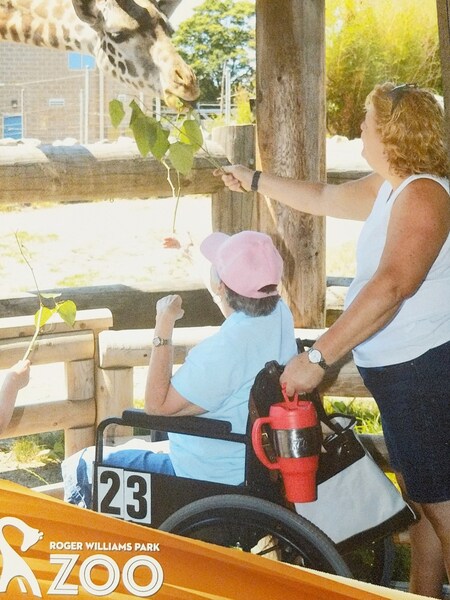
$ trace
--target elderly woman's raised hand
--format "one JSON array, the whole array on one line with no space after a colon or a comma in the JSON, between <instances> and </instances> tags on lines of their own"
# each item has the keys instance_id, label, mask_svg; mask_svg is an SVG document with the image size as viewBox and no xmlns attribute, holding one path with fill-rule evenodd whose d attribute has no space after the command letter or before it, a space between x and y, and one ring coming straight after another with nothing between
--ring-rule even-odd
<instances>
[{"instance_id":1,"label":"elderly woman's raised hand","mask_svg":"<svg viewBox=\"0 0 450 600\"><path fill-rule=\"evenodd\" d=\"M226 187L233 191L237 192L250 191L252 179L254 171L241 165L224 166L223 168L214 170L213 174L216 176L221 177Z\"/></svg>"},{"instance_id":2,"label":"elderly woman's raised hand","mask_svg":"<svg viewBox=\"0 0 450 600\"><path fill-rule=\"evenodd\" d=\"M159 300L156 305L156 316L158 320L162 319L167 320L174 322L180 319L184 316L184 311L182 308L182 301L181 296L174 294L163 297Z\"/></svg>"}]
</instances>

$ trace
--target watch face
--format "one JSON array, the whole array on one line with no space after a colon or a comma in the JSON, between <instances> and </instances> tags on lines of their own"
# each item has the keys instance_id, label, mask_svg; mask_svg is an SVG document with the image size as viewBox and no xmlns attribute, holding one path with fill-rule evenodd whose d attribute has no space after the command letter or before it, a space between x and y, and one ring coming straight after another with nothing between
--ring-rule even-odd
<instances>
[{"instance_id":1,"label":"watch face","mask_svg":"<svg viewBox=\"0 0 450 600\"><path fill-rule=\"evenodd\" d=\"M158 336L156 336L153 340L153 346L157 347L171 344L171 340L169 339L164 339Z\"/></svg>"},{"instance_id":2,"label":"watch face","mask_svg":"<svg viewBox=\"0 0 450 600\"><path fill-rule=\"evenodd\" d=\"M309 359L311 363L317 364L322 360L322 356L319 350L315 349L311 349L308 353Z\"/></svg>"}]
</instances>

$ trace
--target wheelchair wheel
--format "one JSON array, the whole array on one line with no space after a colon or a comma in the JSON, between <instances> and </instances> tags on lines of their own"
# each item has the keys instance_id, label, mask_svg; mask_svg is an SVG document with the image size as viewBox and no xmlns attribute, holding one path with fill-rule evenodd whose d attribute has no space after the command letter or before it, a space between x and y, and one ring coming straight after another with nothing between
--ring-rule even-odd
<instances>
[{"instance_id":1,"label":"wheelchair wheel","mask_svg":"<svg viewBox=\"0 0 450 600\"><path fill-rule=\"evenodd\" d=\"M249 552L291 564L310 568L351 578L352 574L344 560L338 552L333 542L319 529L301 516L268 501L253 497L230 494L210 497L193 502L177 511L162 523L161 530L227 547Z\"/></svg>"}]
</instances>

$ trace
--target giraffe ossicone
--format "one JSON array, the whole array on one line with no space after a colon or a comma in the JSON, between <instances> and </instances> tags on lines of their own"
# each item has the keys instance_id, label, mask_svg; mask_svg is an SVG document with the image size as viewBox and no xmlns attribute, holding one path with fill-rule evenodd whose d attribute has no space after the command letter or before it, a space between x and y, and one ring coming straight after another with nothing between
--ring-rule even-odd
<instances>
[{"instance_id":1,"label":"giraffe ossicone","mask_svg":"<svg viewBox=\"0 0 450 600\"><path fill-rule=\"evenodd\" d=\"M167 19L181 0L91 0L0 0L0 41L6 41L93 54L101 71L115 77L136 91L152 91L156 96L167 99L169 105L175 97L192 102L200 94L194 73L177 52L170 39L172 31Z\"/></svg>"}]
</instances>

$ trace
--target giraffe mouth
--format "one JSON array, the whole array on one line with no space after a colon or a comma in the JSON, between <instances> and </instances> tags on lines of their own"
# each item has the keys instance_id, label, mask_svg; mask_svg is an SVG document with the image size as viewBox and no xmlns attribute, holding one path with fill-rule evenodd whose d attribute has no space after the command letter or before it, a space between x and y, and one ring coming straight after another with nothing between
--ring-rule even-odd
<instances>
[{"instance_id":1,"label":"giraffe mouth","mask_svg":"<svg viewBox=\"0 0 450 600\"><path fill-rule=\"evenodd\" d=\"M188 103L196 100L200 94L198 83L195 75L191 68L185 64L177 61L174 65L167 80L162 79L163 95L164 100L169 107L177 110L181 110Z\"/></svg>"},{"instance_id":2,"label":"giraffe mouth","mask_svg":"<svg viewBox=\"0 0 450 600\"><path fill-rule=\"evenodd\" d=\"M180 112L185 109L191 108L190 102L175 94L169 91L165 91L164 96L164 101L168 107L178 112Z\"/></svg>"}]
</instances>

